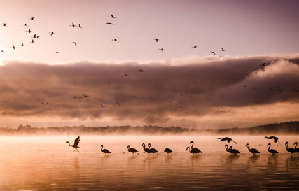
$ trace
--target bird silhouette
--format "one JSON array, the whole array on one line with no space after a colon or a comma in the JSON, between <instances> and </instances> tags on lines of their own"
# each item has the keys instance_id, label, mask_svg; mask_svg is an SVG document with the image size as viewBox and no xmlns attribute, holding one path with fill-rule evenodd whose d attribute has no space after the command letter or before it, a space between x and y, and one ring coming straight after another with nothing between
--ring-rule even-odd
<instances>
[{"instance_id":1,"label":"bird silhouette","mask_svg":"<svg viewBox=\"0 0 299 191\"><path fill-rule=\"evenodd\" d=\"M80 25L82 24L78 24L78 27L82 29L84 28Z\"/></svg>"},{"instance_id":2,"label":"bird silhouette","mask_svg":"<svg viewBox=\"0 0 299 191\"><path fill-rule=\"evenodd\" d=\"M221 48L221 51L227 51L223 49L225 48Z\"/></svg>"},{"instance_id":3,"label":"bird silhouette","mask_svg":"<svg viewBox=\"0 0 299 191\"><path fill-rule=\"evenodd\" d=\"M30 43L32 43L32 44L36 42L32 39Z\"/></svg>"},{"instance_id":4,"label":"bird silhouette","mask_svg":"<svg viewBox=\"0 0 299 191\"><path fill-rule=\"evenodd\" d=\"M294 148L289 148L288 145L288 140L285 144L287 152L290 152L291 154L296 152L296 149Z\"/></svg>"},{"instance_id":5,"label":"bird silhouette","mask_svg":"<svg viewBox=\"0 0 299 191\"><path fill-rule=\"evenodd\" d=\"M195 45L190 48L192 48L196 49L197 47L197 45Z\"/></svg>"},{"instance_id":6,"label":"bird silhouette","mask_svg":"<svg viewBox=\"0 0 299 191\"><path fill-rule=\"evenodd\" d=\"M253 148L250 148L249 143L247 143L246 146L248 148L249 152L253 153L254 155L258 153L260 153L257 149Z\"/></svg>"},{"instance_id":7,"label":"bird silhouette","mask_svg":"<svg viewBox=\"0 0 299 191\"><path fill-rule=\"evenodd\" d=\"M155 42L158 43L159 39L158 38L154 38Z\"/></svg>"},{"instance_id":8,"label":"bird silhouette","mask_svg":"<svg viewBox=\"0 0 299 191\"><path fill-rule=\"evenodd\" d=\"M52 36L56 33L53 32L49 32L50 36Z\"/></svg>"},{"instance_id":9,"label":"bird silhouette","mask_svg":"<svg viewBox=\"0 0 299 191\"><path fill-rule=\"evenodd\" d=\"M73 27L76 27L76 25L72 22L73 23L68 26L75 28Z\"/></svg>"},{"instance_id":10,"label":"bird silhouette","mask_svg":"<svg viewBox=\"0 0 299 191\"><path fill-rule=\"evenodd\" d=\"M30 34L32 32L31 29L27 29L29 30L24 32L28 32Z\"/></svg>"},{"instance_id":11,"label":"bird silhouette","mask_svg":"<svg viewBox=\"0 0 299 191\"><path fill-rule=\"evenodd\" d=\"M225 138L216 138L221 140L219 141L227 141L229 143L232 141L233 142L236 144L238 143L232 140L232 138L228 137L223 137Z\"/></svg>"},{"instance_id":12,"label":"bird silhouette","mask_svg":"<svg viewBox=\"0 0 299 191\"><path fill-rule=\"evenodd\" d=\"M131 148L130 145L127 145L127 148L128 152L134 153L133 154L138 152L139 151L134 148Z\"/></svg>"},{"instance_id":13,"label":"bird silhouette","mask_svg":"<svg viewBox=\"0 0 299 191\"><path fill-rule=\"evenodd\" d=\"M24 43L20 43L22 44L19 46L24 47Z\"/></svg>"},{"instance_id":14,"label":"bird silhouette","mask_svg":"<svg viewBox=\"0 0 299 191\"><path fill-rule=\"evenodd\" d=\"M211 54L215 55L217 54L213 51L209 51L211 52Z\"/></svg>"},{"instance_id":15,"label":"bird silhouette","mask_svg":"<svg viewBox=\"0 0 299 191\"><path fill-rule=\"evenodd\" d=\"M229 148L229 152L232 154L236 154L240 153L237 149L233 149L231 145Z\"/></svg>"},{"instance_id":16,"label":"bird silhouette","mask_svg":"<svg viewBox=\"0 0 299 191\"><path fill-rule=\"evenodd\" d=\"M76 150L72 150L75 151L79 152L78 148L80 148L79 145L80 140L80 136L79 136L74 140L74 144L72 146L69 141L66 141L66 143L68 143L70 147L71 147Z\"/></svg>"},{"instance_id":17,"label":"bird silhouette","mask_svg":"<svg viewBox=\"0 0 299 191\"><path fill-rule=\"evenodd\" d=\"M115 38L113 39L110 40L116 42L117 42L119 41Z\"/></svg>"},{"instance_id":18,"label":"bird silhouette","mask_svg":"<svg viewBox=\"0 0 299 191\"><path fill-rule=\"evenodd\" d=\"M113 25L113 23L111 22L106 22L107 25Z\"/></svg>"},{"instance_id":19,"label":"bird silhouette","mask_svg":"<svg viewBox=\"0 0 299 191\"><path fill-rule=\"evenodd\" d=\"M186 150L186 151L189 150L189 152L193 154L193 155L198 153L202 153L200 149L194 147L194 141L190 141L191 146L187 147Z\"/></svg>"},{"instance_id":20,"label":"bird silhouette","mask_svg":"<svg viewBox=\"0 0 299 191\"><path fill-rule=\"evenodd\" d=\"M77 46L77 43L75 42L71 42L75 45L73 46Z\"/></svg>"},{"instance_id":21,"label":"bird silhouette","mask_svg":"<svg viewBox=\"0 0 299 191\"><path fill-rule=\"evenodd\" d=\"M169 148L165 148L164 151L165 152L168 154L172 153L173 151Z\"/></svg>"},{"instance_id":22,"label":"bird silhouette","mask_svg":"<svg viewBox=\"0 0 299 191\"><path fill-rule=\"evenodd\" d=\"M103 145L99 146L101 147L101 152L105 153L103 154L108 154L108 156L110 152L111 153L109 150L105 149L103 149Z\"/></svg>"},{"instance_id":23,"label":"bird silhouette","mask_svg":"<svg viewBox=\"0 0 299 191\"><path fill-rule=\"evenodd\" d=\"M162 53L164 50L164 48L159 48L161 49L157 49L160 50Z\"/></svg>"},{"instance_id":24,"label":"bird silhouette","mask_svg":"<svg viewBox=\"0 0 299 191\"><path fill-rule=\"evenodd\" d=\"M151 143L148 143L149 153L157 153L158 152L155 148L151 148Z\"/></svg>"},{"instance_id":25,"label":"bird silhouette","mask_svg":"<svg viewBox=\"0 0 299 191\"><path fill-rule=\"evenodd\" d=\"M295 151L295 152L299 152L299 148L297 148L298 144L297 140L296 142L293 143L294 146L295 144L295 149L294 147Z\"/></svg>"},{"instance_id":26,"label":"bird silhouette","mask_svg":"<svg viewBox=\"0 0 299 191\"><path fill-rule=\"evenodd\" d=\"M40 37L36 34L34 34L32 38L34 38L38 39Z\"/></svg>"},{"instance_id":27,"label":"bird silhouette","mask_svg":"<svg viewBox=\"0 0 299 191\"><path fill-rule=\"evenodd\" d=\"M22 26L28 27L28 24L26 23Z\"/></svg>"},{"instance_id":28,"label":"bird silhouette","mask_svg":"<svg viewBox=\"0 0 299 191\"><path fill-rule=\"evenodd\" d=\"M13 45L11 48L14 50L17 48Z\"/></svg>"},{"instance_id":29,"label":"bird silhouette","mask_svg":"<svg viewBox=\"0 0 299 191\"><path fill-rule=\"evenodd\" d=\"M226 151L226 152L230 152L230 150L227 144L225 145Z\"/></svg>"},{"instance_id":30,"label":"bird silhouette","mask_svg":"<svg viewBox=\"0 0 299 191\"><path fill-rule=\"evenodd\" d=\"M112 18L118 18L116 17L112 14L109 16Z\"/></svg>"},{"instance_id":31,"label":"bird silhouette","mask_svg":"<svg viewBox=\"0 0 299 191\"><path fill-rule=\"evenodd\" d=\"M281 145L279 141L279 138L275 136L265 136L266 139L273 139L274 141L274 143L279 143Z\"/></svg>"},{"instance_id":32,"label":"bird silhouette","mask_svg":"<svg viewBox=\"0 0 299 191\"><path fill-rule=\"evenodd\" d=\"M268 152L269 152L274 155L275 154L279 153L277 150L271 149L271 143L268 143Z\"/></svg>"},{"instance_id":33,"label":"bird silhouette","mask_svg":"<svg viewBox=\"0 0 299 191\"><path fill-rule=\"evenodd\" d=\"M29 20L33 20L31 21L35 20L35 17L30 17Z\"/></svg>"},{"instance_id":34,"label":"bird silhouette","mask_svg":"<svg viewBox=\"0 0 299 191\"><path fill-rule=\"evenodd\" d=\"M4 50L1 50L1 53L4 53Z\"/></svg>"},{"instance_id":35,"label":"bird silhouette","mask_svg":"<svg viewBox=\"0 0 299 191\"><path fill-rule=\"evenodd\" d=\"M7 23L3 23L2 27L3 25L3 27L7 27Z\"/></svg>"},{"instance_id":36,"label":"bird silhouette","mask_svg":"<svg viewBox=\"0 0 299 191\"><path fill-rule=\"evenodd\" d=\"M147 148L146 149L145 143L142 143L142 146L144 150L144 152L149 153L149 150L151 149Z\"/></svg>"}]
</instances>

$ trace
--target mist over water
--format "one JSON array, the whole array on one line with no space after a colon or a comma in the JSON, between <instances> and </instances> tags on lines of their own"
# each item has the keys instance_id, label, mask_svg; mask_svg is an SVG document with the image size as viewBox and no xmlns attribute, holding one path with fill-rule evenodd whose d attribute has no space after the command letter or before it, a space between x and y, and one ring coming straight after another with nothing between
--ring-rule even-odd
<instances>
[{"instance_id":1,"label":"mist over water","mask_svg":"<svg viewBox=\"0 0 299 191\"><path fill-rule=\"evenodd\" d=\"M299 152L292 155L287 152L284 145L285 141L289 141L291 148L294 141L298 141L298 137L292 136L279 136L282 146L277 146L272 140L268 140L261 136L232 136L233 140L238 142L230 144L242 153L236 157L225 152L225 143L215 139L219 136L85 136L81 136L80 153L74 151L64 142L68 140L72 142L75 137L55 136L3 136L0 140L0 191L29 190L222 190L226 189L235 190L296 190L299 185ZM141 144L149 142L160 152L156 155L144 153ZM186 148L191 140L195 142L194 147L198 147L204 153L194 156L187 152ZM267 151L267 142L272 142L273 148L281 152L276 156L270 155ZM248 141L252 147L259 150L261 154L253 157L245 146ZM127 152L126 145L136 148L141 153L133 155ZM100 153L100 144L112 152L109 156ZM166 146L173 150L173 154L169 155L162 152Z\"/></svg>"}]
</instances>

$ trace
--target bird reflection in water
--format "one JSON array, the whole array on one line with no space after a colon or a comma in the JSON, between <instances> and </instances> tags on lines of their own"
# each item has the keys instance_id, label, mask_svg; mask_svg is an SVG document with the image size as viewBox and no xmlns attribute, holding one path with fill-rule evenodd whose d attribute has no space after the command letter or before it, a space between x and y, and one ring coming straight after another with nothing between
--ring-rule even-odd
<instances>
[{"instance_id":1,"label":"bird reflection in water","mask_svg":"<svg viewBox=\"0 0 299 191\"><path fill-rule=\"evenodd\" d=\"M277 155L269 155L268 158L268 169L272 170L276 170L277 169L278 161L277 160L279 156Z\"/></svg>"},{"instance_id":2,"label":"bird reflection in water","mask_svg":"<svg viewBox=\"0 0 299 191\"><path fill-rule=\"evenodd\" d=\"M293 155L289 156L287 159L286 157L286 161L285 163L286 169L298 169L299 167L299 156L296 156Z\"/></svg>"}]
</instances>

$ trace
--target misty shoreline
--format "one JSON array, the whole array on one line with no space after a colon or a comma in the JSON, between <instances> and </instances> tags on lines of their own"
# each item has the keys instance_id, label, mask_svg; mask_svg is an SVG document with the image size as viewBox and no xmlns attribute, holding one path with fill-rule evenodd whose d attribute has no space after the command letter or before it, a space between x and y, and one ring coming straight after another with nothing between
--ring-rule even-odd
<instances>
[{"instance_id":1,"label":"misty shoreline","mask_svg":"<svg viewBox=\"0 0 299 191\"><path fill-rule=\"evenodd\" d=\"M71 127L67 126L63 127L33 127L30 125L20 125L16 128L0 127L0 135L55 135L99 135L103 136L118 135L128 136L137 135L143 136L144 135L158 136L163 135L167 136L168 135L182 136L187 135L247 135L256 135L275 134L290 135L299 134L299 121L293 121L291 122L285 122L270 124L261 125L252 127L241 128L237 127L217 129L192 129L175 126L167 127L154 126L150 125L131 127L133 126L113 126L97 127L75 126Z\"/></svg>"}]
</instances>

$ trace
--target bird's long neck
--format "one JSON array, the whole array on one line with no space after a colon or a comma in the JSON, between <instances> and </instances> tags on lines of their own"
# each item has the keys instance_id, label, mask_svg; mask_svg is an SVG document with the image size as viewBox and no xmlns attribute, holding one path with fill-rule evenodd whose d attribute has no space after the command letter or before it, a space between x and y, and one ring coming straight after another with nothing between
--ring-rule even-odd
<instances>
[{"instance_id":1,"label":"bird's long neck","mask_svg":"<svg viewBox=\"0 0 299 191\"><path fill-rule=\"evenodd\" d=\"M286 149L288 150L288 143L284 144L286 145Z\"/></svg>"},{"instance_id":2,"label":"bird's long neck","mask_svg":"<svg viewBox=\"0 0 299 191\"><path fill-rule=\"evenodd\" d=\"M250 150L250 146L248 144L247 146L248 150Z\"/></svg>"},{"instance_id":3,"label":"bird's long neck","mask_svg":"<svg viewBox=\"0 0 299 191\"><path fill-rule=\"evenodd\" d=\"M295 150L297 148L298 144L295 144Z\"/></svg>"},{"instance_id":4,"label":"bird's long neck","mask_svg":"<svg viewBox=\"0 0 299 191\"><path fill-rule=\"evenodd\" d=\"M268 145L268 152L270 149L271 145Z\"/></svg>"}]
</instances>

